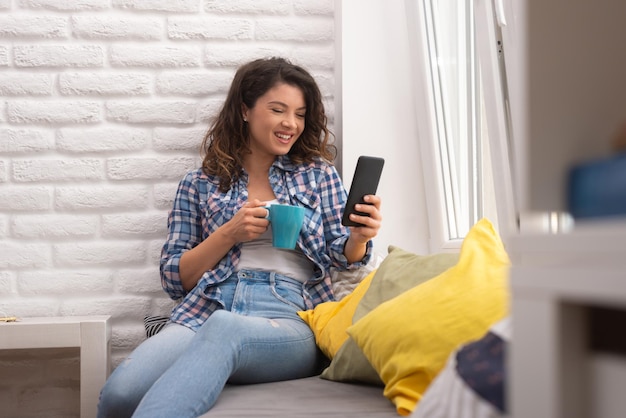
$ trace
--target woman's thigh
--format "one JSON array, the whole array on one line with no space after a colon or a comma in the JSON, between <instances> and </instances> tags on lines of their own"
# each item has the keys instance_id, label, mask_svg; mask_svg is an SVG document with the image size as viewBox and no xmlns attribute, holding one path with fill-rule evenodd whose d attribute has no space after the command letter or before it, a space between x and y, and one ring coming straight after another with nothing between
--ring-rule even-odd
<instances>
[{"instance_id":1,"label":"woman's thigh","mask_svg":"<svg viewBox=\"0 0 626 418\"><path fill-rule=\"evenodd\" d=\"M306 309L302 292L302 282L274 273L254 271L239 271L238 282L234 293L230 312L220 312L216 318L210 318L201 328L196 338L223 336L223 343L239 348L229 381L236 383L249 383L282 380L307 376L315 373L319 358L314 336L309 326L298 316L296 312Z\"/></svg>"},{"instance_id":2,"label":"woman's thigh","mask_svg":"<svg viewBox=\"0 0 626 418\"><path fill-rule=\"evenodd\" d=\"M188 349L183 355L189 369L201 364L215 371L213 377L221 376L232 383L253 383L283 380L309 376L318 372L319 354L312 331L302 320L285 318L267 318L244 315L223 310L219 310L213 313L198 331Z\"/></svg>"},{"instance_id":3,"label":"woman's thigh","mask_svg":"<svg viewBox=\"0 0 626 418\"><path fill-rule=\"evenodd\" d=\"M241 341L241 350L239 354L239 360L229 380L232 383L254 383L286 380L307 377L318 373L319 358L320 353L316 345L314 336L309 327L297 320L280 318L271 319L248 317L239 317L238 326L242 336ZM260 331L261 335L257 335Z\"/></svg>"}]
</instances>

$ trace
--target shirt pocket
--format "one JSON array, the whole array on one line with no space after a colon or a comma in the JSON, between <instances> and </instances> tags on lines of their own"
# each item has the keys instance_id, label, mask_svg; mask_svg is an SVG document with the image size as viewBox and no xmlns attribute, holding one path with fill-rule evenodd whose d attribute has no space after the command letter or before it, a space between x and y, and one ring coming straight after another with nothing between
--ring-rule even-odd
<instances>
[{"instance_id":1,"label":"shirt pocket","mask_svg":"<svg viewBox=\"0 0 626 418\"><path fill-rule=\"evenodd\" d=\"M202 219L204 238L214 231L233 217L233 213L234 209L226 202L216 199L212 199L200 203L200 208L202 215Z\"/></svg>"}]
</instances>

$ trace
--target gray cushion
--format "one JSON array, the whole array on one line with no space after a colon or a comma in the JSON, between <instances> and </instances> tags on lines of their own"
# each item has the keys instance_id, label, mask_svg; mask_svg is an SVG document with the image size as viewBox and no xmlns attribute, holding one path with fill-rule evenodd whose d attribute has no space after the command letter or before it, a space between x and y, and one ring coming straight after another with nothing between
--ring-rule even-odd
<instances>
[{"instance_id":1,"label":"gray cushion","mask_svg":"<svg viewBox=\"0 0 626 418\"><path fill-rule=\"evenodd\" d=\"M312 377L301 379L270 383L247 385L227 385L214 407L200 418L231 417L245 418L252 417L327 418L346 418L350 417L373 418L398 418L396 410L393 404L383 396L382 388L364 385L336 382L325 380L318 377Z\"/></svg>"}]
</instances>

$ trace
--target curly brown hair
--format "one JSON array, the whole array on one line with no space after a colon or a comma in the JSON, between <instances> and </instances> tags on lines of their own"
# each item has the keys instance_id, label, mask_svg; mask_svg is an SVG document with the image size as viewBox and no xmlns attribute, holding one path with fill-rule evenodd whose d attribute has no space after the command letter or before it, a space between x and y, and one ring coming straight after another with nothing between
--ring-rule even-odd
<instances>
[{"instance_id":1,"label":"curly brown hair","mask_svg":"<svg viewBox=\"0 0 626 418\"><path fill-rule=\"evenodd\" d=\"M244 122L242 113L243 105L250 109L254 107L258 98L279 83L284 83L299 88L303 93L306 105L305 126L301 135L288 153L289 158L296 164L312 162L315 158L320 158L330 163L334 161L337 151L332 142L334 135L329 131L321 93L315 79L304 69L279 56L254 60L239 67L235 75L223 106L216 119L209 128L201 144L201 152L203 156L202 169L205 174L217 176L220 182L220 189L224 192L230 189L231 185L241 177L243 157L250 152L248 124Z\"/></svg>"}]
</instances>

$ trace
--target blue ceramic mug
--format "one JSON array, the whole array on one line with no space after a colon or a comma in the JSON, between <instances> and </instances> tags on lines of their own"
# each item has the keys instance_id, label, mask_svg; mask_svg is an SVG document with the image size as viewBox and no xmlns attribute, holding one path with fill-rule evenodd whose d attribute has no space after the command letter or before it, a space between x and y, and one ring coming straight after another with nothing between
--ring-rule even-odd
<instances>
[{"instance_id":1,"label":"blue ceramic mug","mask_svg":"<svg viewBox=\"0 0 626 418\"><path fill-rule=\"evenodd\" d=\"M272 229L272 238L274 247L288 249L294 249L303 224L305 213L304 207L279 204L273 204L265 207L268 211L267 219L270 221Z\"/></svg>"}]
</instances>

